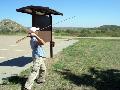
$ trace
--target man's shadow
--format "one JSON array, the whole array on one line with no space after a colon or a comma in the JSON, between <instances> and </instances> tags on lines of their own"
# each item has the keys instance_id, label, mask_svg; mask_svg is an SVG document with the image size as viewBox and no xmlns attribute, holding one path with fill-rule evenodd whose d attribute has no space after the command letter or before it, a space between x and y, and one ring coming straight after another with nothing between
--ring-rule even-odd
<instances>
[{"instance_id":1,"label":"man's shadow","mask_svg":"<svg viewBox=\"0 0 120 90\"><path fill-rule=\"evenodd\" d=\"M112 69L104 70L100 69L90 68L89 71L89 73L87 74L76 75L69 70L64 69L62 70L55 70L56 72L64 76L63 77L63 78L68 80L75 84L75 85L79 86L84 85L89 87L90 86L94 87L95 88L97 89L95 90L120 90L120 70Z\"/></svg>"},{"instance_id":2,"label":"man's shadow","mask_svg":"<svg viewBox=\"0 0 120 90\"><path fill-rule=\"evenodd\" d=\"M27 57L21 56L23 57L14 58L0 63L0 66L12 66L10 67L14 66L23 67L27 64L32 62L32 58L31 57Z\"/></svg>"},{"instance_id":3,"label":"man's shadow","mask_svg":"<svg viewBox=\"0 0 120 90\"><path fill-rule=\"evenodd\" d=\"M25 83L27 79L27 77L23 76L12 76L10 77L5 78L2 80L4 80L2 84L3 85L14 85L19 84L21 86L21 90L23 90Z\"/></svg>"},{"instance_id":4,"label":"man's shadow","mask_svg":"<svg viewBox=\"0 0 120 90\"><path fill-rule=\"evenodd\" d=\"M0 66L10 66L13 67L11 66L23 67L27 64L32 62L32 57L27 57L21 56L23 57L20 57L8 60L0 63ZM23 88L25 81L26 83L27 78L23 76L13 76L3 79L4 82L3 83L5 86L7 83L16 84L20 84L21 86L21 88Z\"/></svg>"}]
</instances>

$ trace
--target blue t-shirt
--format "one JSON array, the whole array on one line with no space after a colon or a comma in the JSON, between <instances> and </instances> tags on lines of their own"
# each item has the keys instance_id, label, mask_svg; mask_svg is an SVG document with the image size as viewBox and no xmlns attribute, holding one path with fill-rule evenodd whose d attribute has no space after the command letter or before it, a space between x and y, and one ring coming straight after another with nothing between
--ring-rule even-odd
<instances>
[{"instance_id":1,"label":"blue t-shirt","mask_svg":"<svg viewBox=\"0 0 120 90\"><path fill-rule=\"evenodd\" d=\"M36 38L34 37L32 37L30 41L30 43L32 51L32 57L35 58L41 57L45 57L45 53L41 45L39 45Z\"/></svg>"}]
</instances>

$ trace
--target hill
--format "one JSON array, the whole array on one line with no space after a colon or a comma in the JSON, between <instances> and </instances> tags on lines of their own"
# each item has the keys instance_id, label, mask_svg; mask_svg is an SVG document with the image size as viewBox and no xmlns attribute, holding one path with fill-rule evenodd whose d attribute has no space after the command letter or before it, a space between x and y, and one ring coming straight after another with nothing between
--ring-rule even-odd
<instances>
[{"instance_id":1,"label":"hill","mask_svg":"<svg viewBox=\"0 0 120 90\"><path fill-rule=\"evenodd\" d=\"M74 27L61 27L63 28L59 27L56 27L52 28L54 29L54 33L55 35L64 36L62 35L67 36L65 35L70 36L85 37L120 37L120 26L114 25L103 25L99 27L90 28L76 27L72 28Z\"/></svg>"},{"instance_id":2,"label":"hill","mask_svg":"<svg viewBox=\"0 0 120 90\"><path fill-rule=\"evenodd\" d=\"M0 33L3 34L7 34L12 33L10 34L15 33L25 33L27 29L26 27L25 29L25 27L21 25L16 22L9 19L2 19L4 20L0 21Z\"/></svg>"}]
</instances>

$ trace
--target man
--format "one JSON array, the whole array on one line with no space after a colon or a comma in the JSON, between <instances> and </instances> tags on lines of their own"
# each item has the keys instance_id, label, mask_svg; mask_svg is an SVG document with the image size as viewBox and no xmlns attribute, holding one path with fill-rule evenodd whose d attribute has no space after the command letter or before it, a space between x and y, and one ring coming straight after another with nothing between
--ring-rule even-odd
<instances>
[{"instance_id":1,"label":"man","mask_svg":"<svg viewBox=\"0 0 120 90\"><path fill-rule=\"evenodd\" d=\"M31 73L28 78L28 79L25 84L24 90L31 90L33 84L35 79L37 80L35 81L39 84L45 82L46 67L43 59L44 55L44 51L42 47L42 45L46 44L45 43L41 38L36 35L38 34L35 34L36 30L39 30L39 28L33 27L32 26L28 32L28 36L31 37L30 43L32 51L33 65Z\"/></svg>"}]
</instances>

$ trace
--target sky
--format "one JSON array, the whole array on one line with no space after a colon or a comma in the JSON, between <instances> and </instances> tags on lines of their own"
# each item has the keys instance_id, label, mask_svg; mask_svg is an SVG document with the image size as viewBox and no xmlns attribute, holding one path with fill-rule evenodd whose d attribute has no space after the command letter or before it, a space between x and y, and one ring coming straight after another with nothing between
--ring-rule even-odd
<instances>
[{"instance_id":1,"label":"sky","mask_svg":"<svg viewBox=\"0 0 120 90\"><path fill-rule=\"evenodd\" d=\"M56 15L52 15L53 19L53 27L97 27L103 25L120 25L120 0L1 0L0 5L0 21L4 19L10 19L15 21L20 24L27 27L31 27L32 22L32 18L31 15L19 12L16 12L16 9L27 6L31 5L38 6L43 6L48 7L52 9L56 10L64 14L62 15L64 16ZM61 22L63 23L55 24L57 23L63 21L65 22ZM68 20L66 21L63 20L67 19L68 19ZM69 19L67 18L71 18L72 19ZM74 18L71 17L76 17Z\"/></svg>"}]
</instances>

